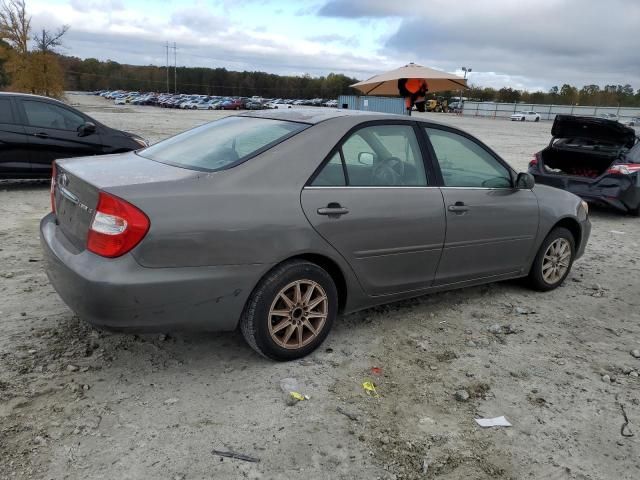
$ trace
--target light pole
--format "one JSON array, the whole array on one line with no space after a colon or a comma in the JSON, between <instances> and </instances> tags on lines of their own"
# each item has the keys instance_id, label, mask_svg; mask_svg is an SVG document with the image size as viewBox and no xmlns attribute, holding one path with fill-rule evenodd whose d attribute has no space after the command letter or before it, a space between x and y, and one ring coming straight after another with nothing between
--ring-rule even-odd
<instances>
[{"instance_id":1,"label":"light pole","mask_svg":"<svg viewBox=\"0 0 640 480\"><path fill-rule=\"evenodd\" d=\"M461 67L461 68L464 73L464 80L466 80L467 74L472 72L472 68L464 66ZM460 111L462 111L463 101L462 95L462 91L460 91L459 103L458 104L460 108Z\"/></svg>"}]
</instances>

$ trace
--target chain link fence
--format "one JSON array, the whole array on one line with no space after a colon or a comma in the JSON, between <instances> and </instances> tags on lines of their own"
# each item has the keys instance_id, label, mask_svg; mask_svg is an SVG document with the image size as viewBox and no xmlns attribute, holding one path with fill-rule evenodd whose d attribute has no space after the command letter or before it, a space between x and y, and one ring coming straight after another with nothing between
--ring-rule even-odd
<instances>
[{"instance_id":1,"label":"chain link fence","mask_svg":"<svg viewBox=\"0 0 640 480\"><path fill-rule=\"evenodd\" d=\"M597 117L607 114L614 114L620 122L625 123L629 122L635 117L640 118L640 108L614 107L581 106L575 105L556 105L513 103L481 102L465 101L463 108L463 115L468 116L477 116L499 118L509 118L513 113L523 111L534 111L540 115L541 120L553 120L557 114L565 114Z\"/></svg>"}]
</instances>

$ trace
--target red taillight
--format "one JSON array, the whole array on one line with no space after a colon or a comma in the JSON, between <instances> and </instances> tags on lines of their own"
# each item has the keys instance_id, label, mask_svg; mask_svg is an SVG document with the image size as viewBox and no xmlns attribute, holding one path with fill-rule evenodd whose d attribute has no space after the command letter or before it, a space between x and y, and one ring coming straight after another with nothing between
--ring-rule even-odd
<instances>
[{"instance_id":1,"label":"red taillight","mask_svg":"<svg viewBox=\"0 0 640 480\"><path fill-rule=\"evenodd\" d=\"M87 241L87 247L89 251L104 257L114 258L123 255L131 250L143 239L150 227L149 219L141 210L129 203L117 197L100 191L98 203L89 231Z\"/></svg>"},{"instance_id":2,"label":"red taillight","mask_svg":"<svg viewBox=\"0 0 640 480\"><path fill-rule=\"evenodd\" d=\"M630 163L626 164L619 164L611 166L607 171L608 174L629 175L640 172L640 163Z\"/></svg>"},{"instance_id":3,"label":"red taillight","mask_svg":"<svg viewBox=\"0 0 640 480\"><path fill-rule=\"evenodd\" d=\"M529 162L529 167L534 167L538 165L538 160L537 155L534 155L533 159Z\"/></svg>"},{"instance_id":4,"label":"red taillight","mask_svg":"<svg viewBox=\"0 0 640 480\"><path fill-rule=\"evenodd\" d=\"M56 184L57 170L55 160L52 164L52 175L51 179L50 192L51 210L54 214L56 212L55 203L55 188Z\"/></svg>"}]
</instances>

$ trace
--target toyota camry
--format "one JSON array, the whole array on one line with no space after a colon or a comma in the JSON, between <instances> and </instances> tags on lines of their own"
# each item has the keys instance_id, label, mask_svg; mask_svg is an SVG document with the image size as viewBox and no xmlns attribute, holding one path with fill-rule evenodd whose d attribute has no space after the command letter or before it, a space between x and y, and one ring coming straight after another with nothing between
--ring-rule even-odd
<instances>
[{"instance_id":1,"label":"toyota camry","mask_svg":"<svg viewBox=\"0 0 640 480\"><path fill-rule=\"evenodd\" d=\"M40 223L49 279L61 297L79 316L96 325L113 329L170 331L175 329L232 330L239 328L250 346L266 357L282 361L305 356L323 342L338 314L424 294L525 276L532 288L544 291L558 287L569 274L573 261L583 254L591 229L586 203L571 193L534 183L530 173L516 173L503 159L476 138L455 128L408 117L343 110L288 110L250 112L208 123L139 151L110 156L56 160L51 185L51 212Z\"/></svg>"}]
</instances>

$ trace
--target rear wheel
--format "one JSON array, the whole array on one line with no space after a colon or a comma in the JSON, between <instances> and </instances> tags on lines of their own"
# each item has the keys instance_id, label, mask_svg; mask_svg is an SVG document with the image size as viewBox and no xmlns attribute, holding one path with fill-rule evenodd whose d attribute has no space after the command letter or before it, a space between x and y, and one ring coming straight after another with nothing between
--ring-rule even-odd
<instances>
[{"instance_id":1,"label":"rear wheel","mask_svg":"<svg viewBox=\"0 0 640 480\"><path fill-rule=\"evenodd\" d=\"M569 273L574 259L575 251L575 240L571 232L565 228L561 227L557 227L551 231L542 244L534 260L529 276L529 283L534 289L542 291L548 291L557 288L565 279Z\"/></svg>"},{"instance_id":2,"label":"rear wheel","mask_svg":"<svg viewBox=\"0 0 640 480\"><path fill-rule=\"evenodd\" d=\"M639 204L636 208L628 210L629 214L633 216L640 217L640 206Z\"/></svg>"},{"instance_id":3,"label":"rear wheel","mask_svg":"<svg viewBox=\"0 0 640 480\"><path fill-rule=\"evenodd\" d=\"M278 361L290 360L302 357L312 352L323 342L330 330L338 311L338 297L335 285L330 275L318 265L306 261L292 260L284 263L267 274L260 282L248 300L240 322L240 328L245 339L252 348L265 357Z\"/></svg>"}]
</instances>

